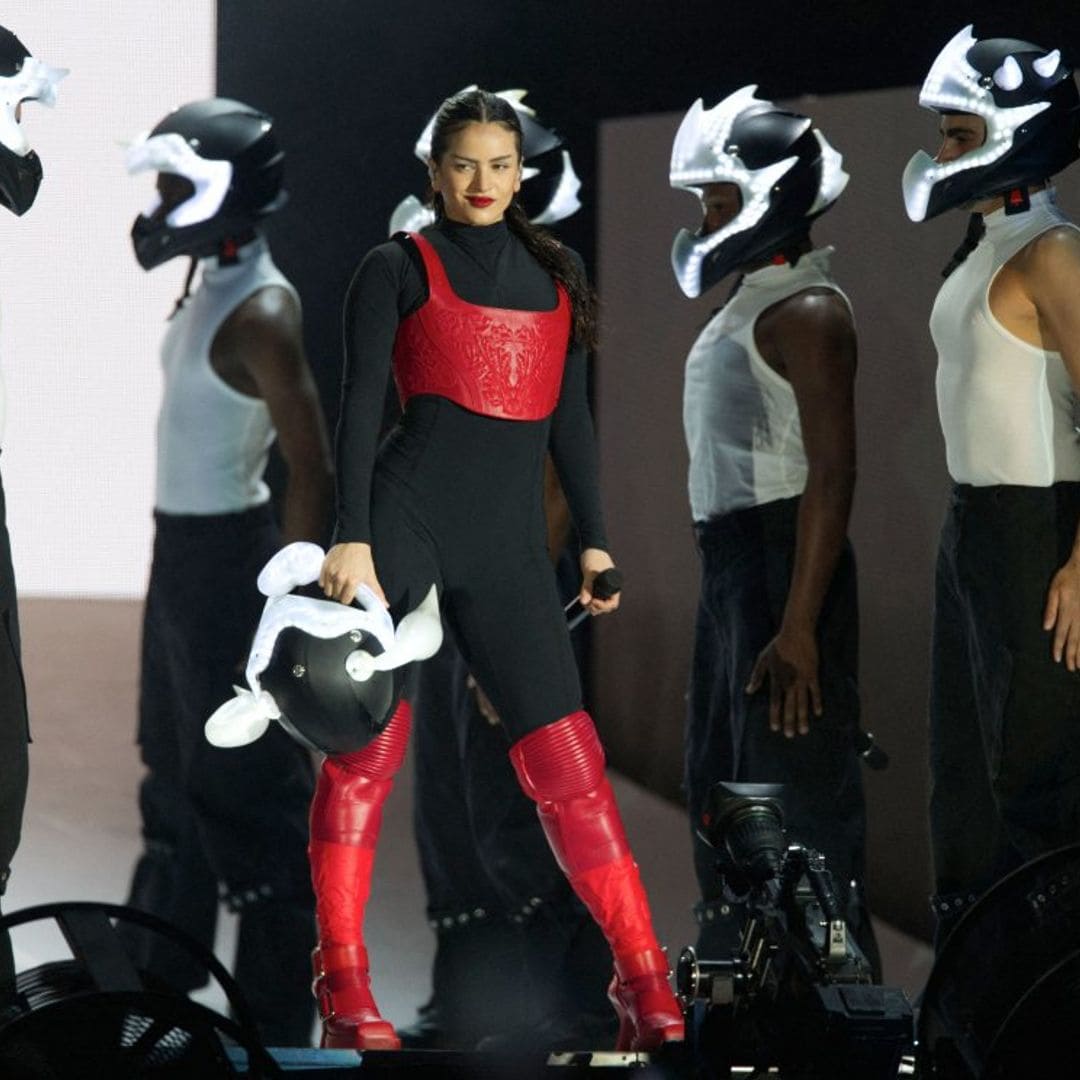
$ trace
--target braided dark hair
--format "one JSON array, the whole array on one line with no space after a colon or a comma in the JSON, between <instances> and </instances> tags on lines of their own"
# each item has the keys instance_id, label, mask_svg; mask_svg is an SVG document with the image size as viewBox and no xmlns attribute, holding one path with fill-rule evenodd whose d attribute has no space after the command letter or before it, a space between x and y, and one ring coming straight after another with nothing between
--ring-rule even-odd
<instances>
[{"instance_id":1,"label":"braided dark hair","mask_svg":"<svg viewBox=\"0 0 1080 1080\"><path fill-rule=\"evenodd\" d=\"M563 285L569 295L573 316L573 336L576 342L590 349L595 347L597 335L596 299L581 268L565 247L546 230L530 222L519 201L514 197L505 214L507 225L546 272ZM437 112L432 131L431 158L437 164L447 152L451 138L470 123L497 123L513 132L520 161L522 153L522 128L515 109L509 101L483 89L473 89L460 92L445 100ZM429 196L438 221L445 214L442 196L433 190Z\"/></svg>"}]
</instances>

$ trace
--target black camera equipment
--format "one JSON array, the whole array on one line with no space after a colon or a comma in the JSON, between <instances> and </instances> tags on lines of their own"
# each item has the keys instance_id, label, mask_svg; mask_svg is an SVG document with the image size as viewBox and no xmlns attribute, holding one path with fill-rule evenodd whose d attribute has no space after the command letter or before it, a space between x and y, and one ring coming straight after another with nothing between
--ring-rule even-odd
<instances>
[{"instance_id":1,"label":"black camera equipment","mask_svg":"<svg viewBox=\"0 0 1080 1080\"><path fill-rule=\"evenodd\" d=\"M902 990L872 984L871 966L849 932L823 855L786 838L783 826L783 785L719 783L712 789L698 834L714 850L726 897L744 914L739 943L728 956L700 957L688 946L679 957L676 980L686 1011L688 1053L698 1080L725 1080L734 1075L775 1067L786 1080L834 1080L840 1076L870 1080L896 1078L913 1039L912 1008Z\"/></svg>"},{"instance_id":2,"label":"black camera equipment","mask_svg":"<svg viewBox=\"0 0 1080 1080\"><path fill-rule=\"evenodd\" d=\"M969 908L942 946L924 991L918 1025L918 1076L938 1080L1002 1080L1069 1074L1068 1061L1075 1060L1077 1004L1080 999L1080 844L1073 844L1037 857L1000 880Z\"/></svg>"},{"instance_id":3,"label":"black camera equipment","mask_svg":"<svg viewBox=\"0 0 1080 1080\"><path fill-rule=\"evenodd\" d=\"M0 918L0 937L16 927L45 920L56 923L72 958L50 961L17 973L0 1004L0 1076L7 1080L148 1080L167 1077L215 1080L244 1076L256 1080L282 1076L282 1071L261 1043L253 1019L233 979L212 954L193 939L160 919L124 906L93 902L69 902L32 907ZM221 1016L135 966L124 943L123 930L132 926L165 939L216 979L229 1003L232 1018Z\"/></svg>"}]
</instances>

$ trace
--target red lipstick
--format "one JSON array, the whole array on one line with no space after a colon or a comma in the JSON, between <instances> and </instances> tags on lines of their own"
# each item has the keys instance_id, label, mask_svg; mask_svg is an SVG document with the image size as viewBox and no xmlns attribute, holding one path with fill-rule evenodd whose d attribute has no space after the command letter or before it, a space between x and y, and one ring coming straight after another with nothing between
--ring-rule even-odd
<instances>
[{"instance_id":1,"label":"red lipstick","mask_svg":"<svg viewBox=\"0 0 1080 1080\"><path fill-rule=\"evenodd\" d=\"M478 196L467 196L467 201L473 206L477 208L485 208L491 205L495 201L494 198Z\"/></svg>"}]
</instances>

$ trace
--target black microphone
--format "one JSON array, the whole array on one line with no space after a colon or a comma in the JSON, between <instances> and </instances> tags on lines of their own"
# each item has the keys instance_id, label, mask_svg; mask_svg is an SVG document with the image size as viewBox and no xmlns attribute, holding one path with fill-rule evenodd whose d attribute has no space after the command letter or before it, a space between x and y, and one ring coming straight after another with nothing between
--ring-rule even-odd
<instances>
[{"instance_id":1,"label":"black microphone","mask_svg":"<svg viewBox=\"0 0 1080 1080\"><path fill-rule=\"evenodd\" d=\"M593 581L591 590L594 597L603 600L609 599L621 591L623 583L623 574L617 567L611 567L597 574ZM567 618L568 629L573 630L590 615L588 610L580 604L579 597L575 596L564 608Z\"/></svg>"}]
</instances>

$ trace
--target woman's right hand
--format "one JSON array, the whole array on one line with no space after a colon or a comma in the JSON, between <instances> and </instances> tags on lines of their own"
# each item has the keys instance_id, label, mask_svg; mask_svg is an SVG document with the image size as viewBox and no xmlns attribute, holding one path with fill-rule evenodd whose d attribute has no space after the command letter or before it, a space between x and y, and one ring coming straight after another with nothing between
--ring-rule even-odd
<instances>
[{"instance_id":1,"label":"woman's right hand","mask_svg":"<svg viewBox=\"0 0 1080 1080\"><path fill-rule=\"evenodd\" d=\"M326 596L345 604L352 603L360 585L367 585L385 606L390 607L375 572L371 544L350 542L333 545L327 554L322 565L318 581Z\"/></svg>"}]
</instances>

